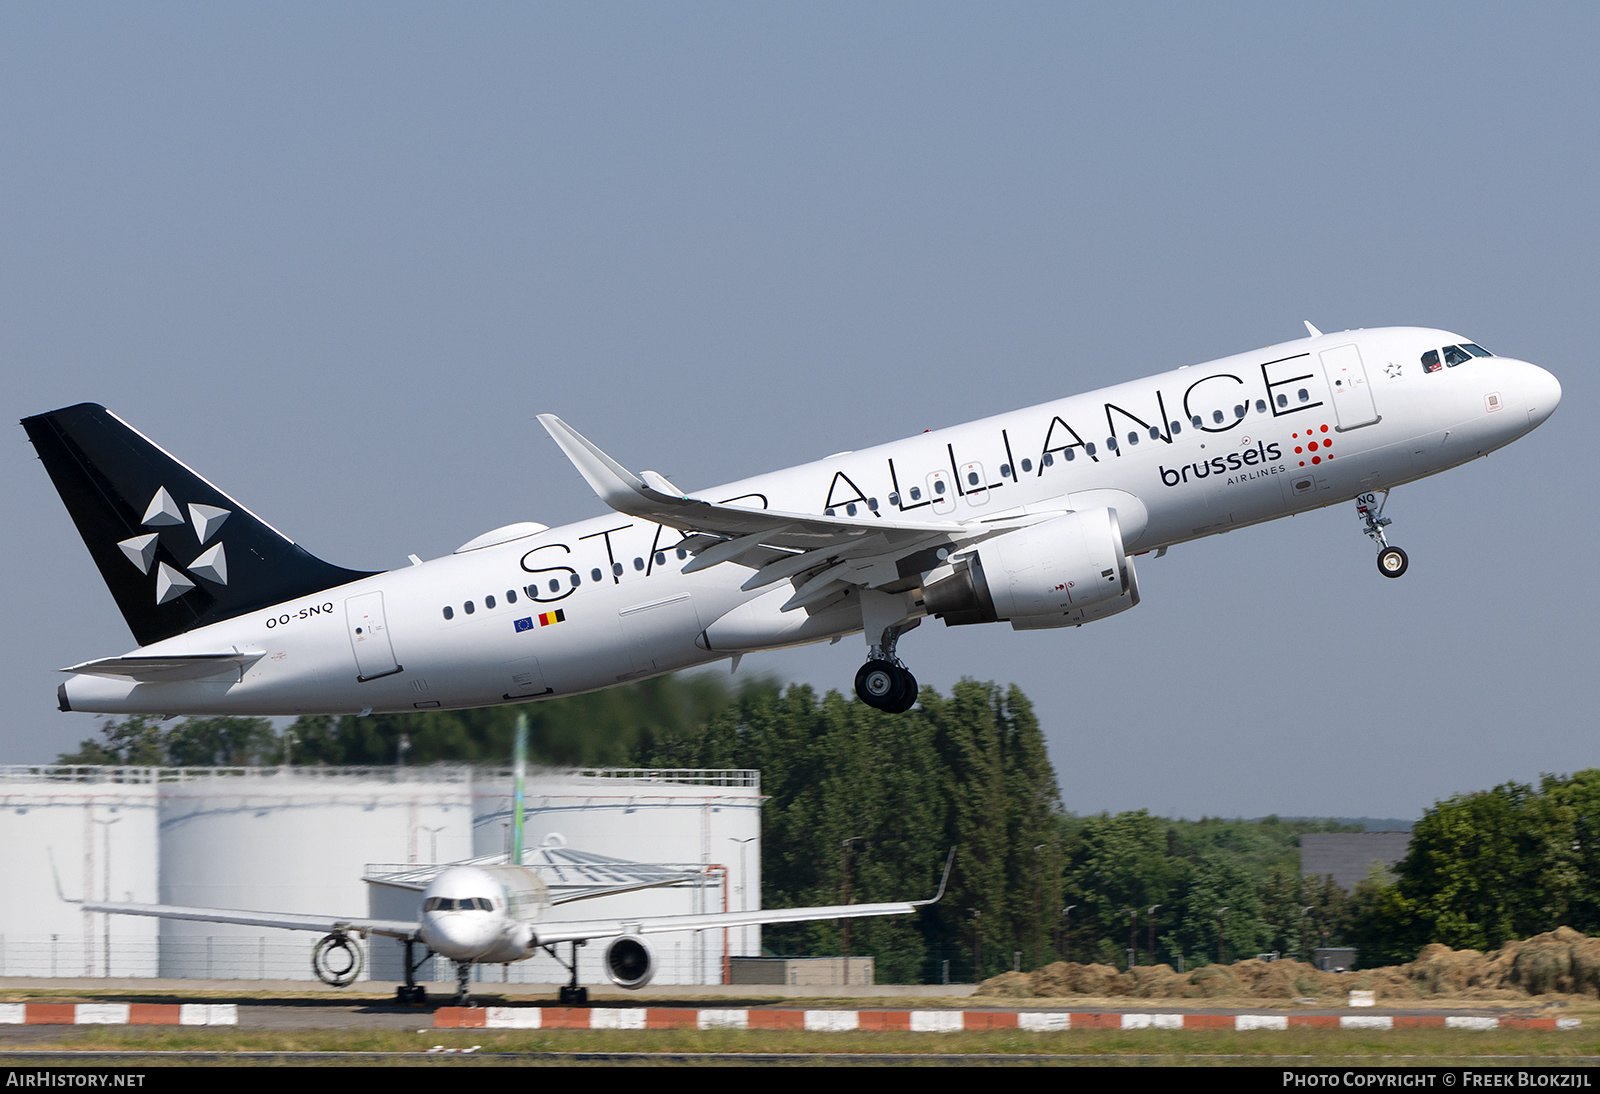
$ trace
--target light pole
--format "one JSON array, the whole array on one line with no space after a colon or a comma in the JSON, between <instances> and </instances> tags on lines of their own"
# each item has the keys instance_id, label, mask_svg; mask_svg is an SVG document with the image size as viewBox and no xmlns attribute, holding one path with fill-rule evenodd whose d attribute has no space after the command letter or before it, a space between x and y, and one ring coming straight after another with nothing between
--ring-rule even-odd
<instances>
[{"instance_id":1,"label":"light pole","mask_svg":"<svg viewBox=\"0 0 1600 1094\"><path fill-rule=\"evenodd\" d=\"M851 843L857 841L865 841L865 837L853 836L841 841L843 885L843 904L849 904L850 863ZM842 921L843 961L844 983L846 987L850 985L850 928L851 920L847 918Z\"/></svg>"},{"instance_id":2,"label":"light pole","mask_svg":"<svg viewBox=\"0 0 1600 1094\"><path fill-rule=\"evenodd\" d=\"M1130 917L1130 937L1128 952L1128 968L1130 972L1137 962L1136 921L1137 915L1137 909L1130 907L1123 909Z\"/></svg>"},{"instance_id":3,"label":"light pole","mask_svg":"<svg viewBox=\"0 0 1600 1094\"><path fill-rule=\"evenodd\" d=\"M104 828L104 871L103 891L105 901L109 904L111 895L110 884L110 827L121 820L119 816L109 820L92 822ZM103 928L104 976L110 978L110 933L111 915L106 912L103 916Z\"/></svg>"},{"instance_id":4,"label":"light pole","mask_svg":"<svg viewBox=\"0 0 1600 1094\"><path fill-rule=\"evenodd\" d=\"M1154 924L1154 912L1162 906L1155 904L1150 906L1147 912L1147 917L1148 937L1149 941L1148 950L1151 962L1155 965Z\"/></svg>"},{"instance_id":5,"label":"light pole","mask_svg":"<svg viewBox=\"0 0 1600 1094\"><path fill-rule=\"evenodd\" d=\"M760 836L744 838L729 837L731 841L739 844L739 878L740 912L749 910L747 900L747 879L745 857L745 845L758 839ZM748 954L748 926L741 928L740 948Z\"/></svg>"},{"instance_id":6,"label":"light pole","mask_svg":"<svg viewBox=\"0 0 1600 1094\"><path fill-rule=\"evenodd\" d=\"M1217 926L1216 935L1216 947L1217 955L1216 960L1219 965L1223 962L1223 914L1230 909L1226 906L1222 906L1217 910L1216 915Z\"/></svg>"},{"instance_id":7,"label":"light pole","mask_svg":"<svg viewBox=\"0 0 1600 1094\"><path fill-rule=\"evenodd\" d=\"M1058 949L1062 956L1062 961L1070 961L1070 949L1069 918L1070 912L1077 906L1077 904L1065 906L1060 914L1061 938Z\"/></svg>"}]
</instances>

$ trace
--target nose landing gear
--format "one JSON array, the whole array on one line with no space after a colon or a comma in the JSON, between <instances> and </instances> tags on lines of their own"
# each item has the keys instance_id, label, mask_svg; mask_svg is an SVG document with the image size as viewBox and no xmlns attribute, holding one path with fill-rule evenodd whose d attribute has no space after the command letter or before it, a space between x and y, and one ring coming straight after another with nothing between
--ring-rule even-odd
<instances>
[{"instance_id":1,"label":"nose landing gear","mask_svg":"<svg viewBox=\"0 0 1600 1094\"><path fill-rule=\"evenodd\" d=\"M1408 557L1402 549L1389 545L1383 529L1392 523L1392 519L1382 516L1390 491L1383 490L1381 503L1376 494L1366 493L1356 496L1357 516L1362 520L1364 533L1378 545L1377 565L1380 573L1389 578L1398 578L1406 572L1409 564Z\"/></svg>"}]
</instances>

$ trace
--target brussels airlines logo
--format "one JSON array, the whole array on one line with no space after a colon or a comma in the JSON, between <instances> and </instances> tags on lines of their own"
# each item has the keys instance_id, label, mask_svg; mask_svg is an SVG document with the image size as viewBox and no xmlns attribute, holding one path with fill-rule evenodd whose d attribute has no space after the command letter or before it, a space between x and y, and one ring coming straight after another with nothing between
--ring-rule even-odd
<instances>
[{"instance_id":1,"label":"brussels airlines logo","mask_svg":"<svg viewBox=\"0 0 1600 1094\"><path fill-rule=\"evenodd\" d=\"M181 527L191 522L200 547L205 547L231 514L229 510L207 505L188 504L188 521L169 492L161 486L152 498L141 523L146 527L161 529ZM158 531L118 541L118 546L133 565L146 575L150 574L154 562L156 579L155 600L158 605L168 603L197 586L184 572L155 559L156 548L162 541ZM219 585L226 585L228 580L226 553L220 541L203 551L186 567L188 574Z\"/></svg>"},{"instance_id":2,"label":"brussels airlines logo","mask_svg":"<svg viewBox=\"0 0 1600 1094\"><path fill-rule=\"evenodd\" d=\"M1157 466L1164 485L1170 487L1216 475L1224 475L1231 471L1239 471L1275 462L1283 458L1282 449L1278 443L1258 442L1254 448L1237 451L1184 465L1174 469Z\"/></svg>"}]
</instances>

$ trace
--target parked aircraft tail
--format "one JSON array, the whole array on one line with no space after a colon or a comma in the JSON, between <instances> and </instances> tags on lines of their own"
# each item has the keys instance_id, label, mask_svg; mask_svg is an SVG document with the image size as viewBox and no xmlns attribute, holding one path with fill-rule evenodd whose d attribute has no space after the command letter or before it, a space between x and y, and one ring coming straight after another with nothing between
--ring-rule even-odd
<instances>
[{"instance_id":1,"label":"parked aircraft tail","mask_svg":"<svg viewBox=\"0 0 1600 1094\"><path fill-rule=\"evenodd\" d=\"M372 575L335 566L311 555L103 407L86 403L23 419L22 423L138 643L143 646L209 624Z\"/></svg>"}]
</instances>

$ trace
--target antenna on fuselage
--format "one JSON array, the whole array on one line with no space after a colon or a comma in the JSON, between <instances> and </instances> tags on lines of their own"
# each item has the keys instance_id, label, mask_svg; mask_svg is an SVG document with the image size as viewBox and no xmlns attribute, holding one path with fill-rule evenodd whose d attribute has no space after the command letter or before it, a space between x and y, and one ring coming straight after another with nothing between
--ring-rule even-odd
<instances>
[{"instance_id":1,"label":"antenna on fuselage","mask_svg":"<svg viewBox=\"0 0 1600 1094\"><path fill-rule=\"evenodd\" d=\"M1302 320L1310 336L1314 338L1320 337L1324 334L1308 320Z\"/></svg>"},{"instance_id":2,"label":"antenna on fuselage","mask_svg":"<svg viewBox=\"0 0 1600 1094\"><path fill-rule=\"evenodd\" d=\"M529 723L526 711L518 711L514 742L514 765L513 769L514 791L513 842L511 861L514 865L523 866L524 822L524 783Z\"/></svg>"}]
</instances>

